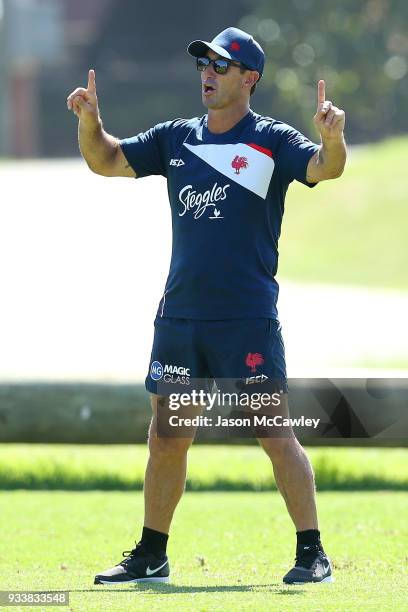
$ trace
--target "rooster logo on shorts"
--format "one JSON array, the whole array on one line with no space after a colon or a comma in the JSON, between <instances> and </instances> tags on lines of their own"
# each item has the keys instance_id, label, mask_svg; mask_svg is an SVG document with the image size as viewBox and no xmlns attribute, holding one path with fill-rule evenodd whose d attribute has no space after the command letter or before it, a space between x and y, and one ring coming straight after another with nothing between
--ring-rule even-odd
<instances>
[{"instance_id":1,"label":"rooster logo on shorts","mask_svg":"<svg viewBox=\"0 0 408 612\"><path fill-rule=\"evenodd\" d=\"M263 364L264 363L264 359L261 353L248 353L245 361L246 365L251 368L251 372L255 373L256 371L256 367Z\"/></svg>"}]
</instances>

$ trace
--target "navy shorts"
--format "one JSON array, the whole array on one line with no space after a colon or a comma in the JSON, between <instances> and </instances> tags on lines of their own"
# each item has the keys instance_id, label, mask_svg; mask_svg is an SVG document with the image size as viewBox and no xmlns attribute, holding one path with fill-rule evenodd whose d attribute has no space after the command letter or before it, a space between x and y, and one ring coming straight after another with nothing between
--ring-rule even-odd
<instances>
[{"instance_id":1,"label":"navy shorts","mask_svg":"<svg viewBox=\"0 0 408 612\"><path fill-rule=\"evenodd\" d=\"M219 391L230 391L232 387L250 392L287 392L287 382L284 345L279 321L271 318L215 320L198 320L156 316L154 323L155 332L148 373L145 382L146 389L152 393L160 395L169 395L174 392L188 392L193 389L211 391L214 381Z\"/></svg>"}]
</instances>

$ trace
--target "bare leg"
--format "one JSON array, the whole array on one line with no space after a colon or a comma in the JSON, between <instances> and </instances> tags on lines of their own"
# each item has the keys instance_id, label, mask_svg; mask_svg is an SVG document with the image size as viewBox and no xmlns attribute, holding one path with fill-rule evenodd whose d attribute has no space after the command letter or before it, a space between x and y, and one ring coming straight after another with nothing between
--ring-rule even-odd
<instances>
[{"instance_id":1,"label":"bare leg","mask_svg":"<svg viewBox=\"0 0 408 612\"><path fill-rule=\"evenodd\" d=\"M257 438L259 442L271 460L275 478L278 488L284 499L289 513L298 531L313 529L318 529L318 523L315 496L315 486L313 470L309 460L304 450L296 438L292 430L287 429L282 437ZM286 394L282 402L282 412L285 416L289 414Z\"/></svg>"},{"instance_id":2,"label":"bare leg","mask_svg":"<svg viewBox=\"0 0 408 612\"><path fill-rule=\"evenodd\" d=\"M149 447L149 457L146 469L144 485L145 513L144 526L168 534L175 509L184 491L185 486L187 463L187 452L194 438L194 434L189 438L179 438L157 437L157 412L166 400L161 396L151 394L151 400L153 415L150 426L148 443ZM194 416L201 413L202 408L190 406L182 416Z\"/></svg>"}]
</instances>

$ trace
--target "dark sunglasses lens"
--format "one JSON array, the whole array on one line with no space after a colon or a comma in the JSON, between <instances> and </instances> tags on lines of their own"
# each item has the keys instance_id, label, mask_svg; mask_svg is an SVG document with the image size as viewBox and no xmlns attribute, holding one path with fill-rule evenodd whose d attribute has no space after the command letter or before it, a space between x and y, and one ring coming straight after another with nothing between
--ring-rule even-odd
<instances>
[{"instance_id":1,"label":"dark sunglasses lens","mask_svg":"<svg viewBox=\"0 0 408 612\"><path fill-rule=\"evenodd\" d=\"M220 74L224 74L226 73L228 69L229 63L227 60L220 59L214 61L214 68L216 73Z\"/></svg>"},{"instance_id":2,"label":"dark sunglasses lens","mask_svg":"<svg viewBox=\"0 0 408 612\"><path fill-rule=\"evenodd\" d=\"M208 66L210 61L208 58L204 57L198 57L196 60L197 70L202 71L204 71Z\"/></svg>"}]
</instances>

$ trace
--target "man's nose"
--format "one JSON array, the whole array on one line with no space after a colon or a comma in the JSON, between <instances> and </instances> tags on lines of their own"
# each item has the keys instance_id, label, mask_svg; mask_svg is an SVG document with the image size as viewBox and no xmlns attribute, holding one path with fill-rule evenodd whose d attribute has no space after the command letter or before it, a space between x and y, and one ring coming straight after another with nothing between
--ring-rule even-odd
<instances>
[{"instance_id":1,"label":"man's nose","mask_svg":"<svg viewBox=\"0 0 408 612\"><path fill-rule=\"evenodd\" d=\"M211 76L216 74L214 67L212 63L209 63L208 66L206 66L203 72L206 73L210 74Z\"/></svg>"}]
</instances>

